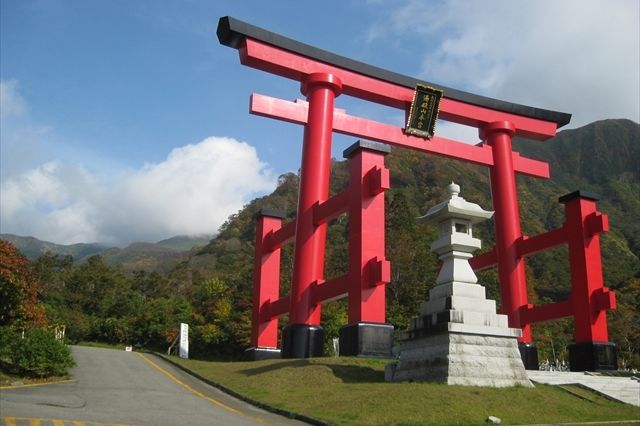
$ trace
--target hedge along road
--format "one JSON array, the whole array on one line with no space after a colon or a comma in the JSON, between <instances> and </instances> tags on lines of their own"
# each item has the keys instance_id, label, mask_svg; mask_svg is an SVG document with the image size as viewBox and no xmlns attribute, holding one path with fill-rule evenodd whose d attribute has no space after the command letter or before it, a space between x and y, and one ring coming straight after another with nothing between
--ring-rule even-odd
<instances>
[{"instance_id":1,"label":"hedge along road","mask_svg":"<svg viewBox=\"0 0 640 426\"><path fill-rule=\"evenodd\" d=\"M77 364L71 372L72 380L55 384L0 389L0 416L6 421L10 418L73 420L80 423L91 422L148 425L300 425L304 423L273 414L236 399L192 377L159 358L152 355L107 349L83 347L71 347Z\"/></svg>"}]
</instances>

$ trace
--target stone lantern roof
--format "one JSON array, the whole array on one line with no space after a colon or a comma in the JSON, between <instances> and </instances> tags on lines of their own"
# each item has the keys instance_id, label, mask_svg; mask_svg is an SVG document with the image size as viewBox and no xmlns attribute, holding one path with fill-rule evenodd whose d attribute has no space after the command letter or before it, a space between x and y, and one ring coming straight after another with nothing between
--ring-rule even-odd
<instances>
[{"instance_id":1,"label":"stone lantern roof","mask_svg":"<svg viewBox=\"0 0 640 426\"><path fill-rule=\"evenodd\" d=\"M446 188L450 198L445 201L440 203L428 210L424 216L418 218L428 223L439 223L445 220L453 218L468 220L471 224L475 224L491 218L494 212L484 210L477 204L466 201L464 198L459 196L460 190L460 186L452 182Z\"/></svg>"}]
</instances>

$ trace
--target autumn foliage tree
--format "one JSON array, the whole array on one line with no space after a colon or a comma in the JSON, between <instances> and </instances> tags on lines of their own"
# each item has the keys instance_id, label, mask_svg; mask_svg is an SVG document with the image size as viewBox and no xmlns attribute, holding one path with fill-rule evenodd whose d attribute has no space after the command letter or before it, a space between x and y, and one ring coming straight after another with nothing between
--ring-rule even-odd
<instances>
[{"instance_id":1,"label":"autumn foliage tree","mask_svg":"<svg viewBox=\"0 0 640 426\"><path fill-rule=\"evenodd\" d=\"M46 326L46 318L44 308L38 301L39 282L30 267L29 261L11 244L0 239L0 326L13 325L23 327Z\"/></svg>"}]
</instances>

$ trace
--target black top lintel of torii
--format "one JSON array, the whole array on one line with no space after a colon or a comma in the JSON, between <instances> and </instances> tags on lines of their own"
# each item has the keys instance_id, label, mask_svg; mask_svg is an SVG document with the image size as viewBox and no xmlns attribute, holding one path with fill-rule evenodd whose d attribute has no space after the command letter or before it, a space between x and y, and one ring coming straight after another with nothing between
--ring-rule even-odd
<instances>
[{"instance_id":1,"label":"black top lintel of torii","mask_svg":"<svg viewBox=\"0 0 640 426\"><path fill-rule=\"evenodd\" d=\"M217 35L220 43L233 48L238 48L246 37L319 61L354 72L408 88L415 88L417 84L424 84L444 91L445 97L466 103L522 116L556 123L558 128L568 124L571 118L571 114L543 109L486 97L420 80L361 62L314 47L266 30L231 17L220 17L217 30Z\"/></svg>"}]
</instances>

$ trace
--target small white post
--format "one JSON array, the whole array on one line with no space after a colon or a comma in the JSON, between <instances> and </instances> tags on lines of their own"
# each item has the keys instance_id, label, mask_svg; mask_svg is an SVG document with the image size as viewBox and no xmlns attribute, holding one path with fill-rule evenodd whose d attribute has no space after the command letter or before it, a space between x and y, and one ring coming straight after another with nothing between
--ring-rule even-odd
<instances>
[{"instance_id":1,"label":"small white post","mask_svg":"<svg viewBox=\"0 0 640 426\"><path fill-rule=\"evenodd\" d=\"M188 358L189 346L189 340L188 336L189 332L189 326L185 323L180 323L180 332L179 355L180 358Z\"/></svg>"}]
</instances>

